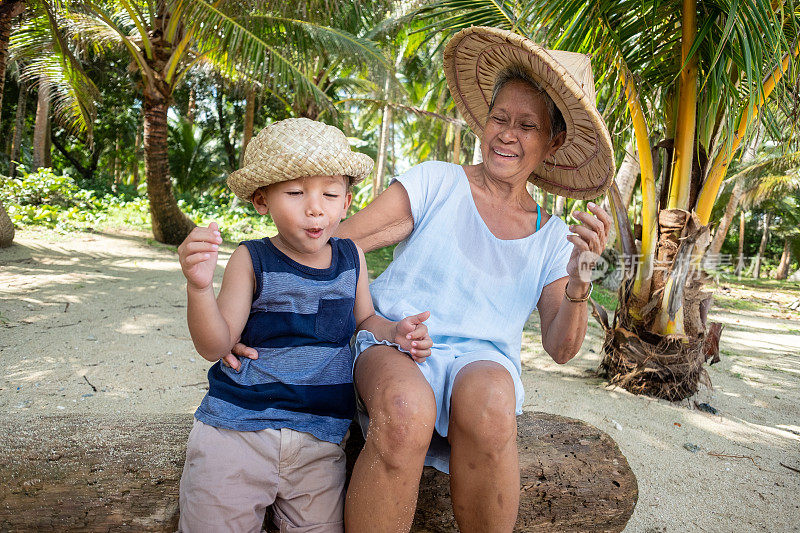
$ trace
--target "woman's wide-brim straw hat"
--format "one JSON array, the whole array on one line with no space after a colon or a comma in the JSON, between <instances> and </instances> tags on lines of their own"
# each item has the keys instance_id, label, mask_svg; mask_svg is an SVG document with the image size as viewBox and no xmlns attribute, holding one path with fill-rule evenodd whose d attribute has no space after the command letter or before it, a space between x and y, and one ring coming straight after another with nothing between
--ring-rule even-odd
<instances>
[{"instance_id":1,"label":"woman's wide-brim straw hat","mask_svg":"<svg viewBox=\"0 0 800 533\"><path fill-rule=\"evenodd\" d=\"M529 177L530 181L548 192L577 199L591 199L602 195L612 183L615 167L611 142L607 128L595 105L595 89L589 56L583 54L545 49L529 39L508 31L487 27L471 27L458 32L448 43L444 52L444 67L449 89L460 112L472 130L482 139L494 87L498 74L511 67L522 67L547 92L561 112L566 124L566 140L555 154L555 166L551 158L537 167Z\"/></svg>"},{"instance_id":2,"label":"woman's wide-brim straw hat","mask_svg":"<svg viewBox=\"0 0 800 533\"><path fill-rule=\"evenodd\" d=\"M241 200L250 201L255 191L259 188L279 182L317 175L342 175L352 177L352 183L357 183L369 176L374 162L368 155L352 151L347 138L338 128L305 118L294 118L280 121L263 128L247 145L242 168L230 174L226 183Z\"/></svg>"}]
</instances>

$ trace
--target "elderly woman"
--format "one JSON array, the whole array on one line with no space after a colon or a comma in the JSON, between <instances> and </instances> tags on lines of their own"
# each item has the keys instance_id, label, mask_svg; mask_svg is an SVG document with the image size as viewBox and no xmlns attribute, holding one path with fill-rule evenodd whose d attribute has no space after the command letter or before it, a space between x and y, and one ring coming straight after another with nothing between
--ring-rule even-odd
<instances>
[{"instance_id":1,"label":"elderly woman","mask_svg":"<svg viewBox=\"0 0 800 533\"><path fill-rule=\"evenodd\" d=\"M348 491L345 518L348 532L402 531L410 529L424 463L450 473L454 513L461 531L512 531L516 518L520 491L515 416L522 413L523 395L520 356L522 328L533 309L539 310L543 348L557 363L566 363L578 352L586 332L591 262L605 247L612 219L592 202L589 211L573 214L580 224L571 227L542 210L525 187L530 181L551 192L578 198L596 198L607 189L614 171L609 135L593 103L594 89L586 56L545 50L516 34L489 28L470 28L454 36L444 52L447 81L459 110L481 140L482 164L467 166L433 162L420 164L396 179L371 205L341 224L339 236L351 238L366 251L397 243L392 264L370 286L377 312L392 320L429 310L428 329L434 342L428 357L402 351L362 330L355 339L354 382L368 419L367 442L354 467Z\"/></svg>"}]
</instances>

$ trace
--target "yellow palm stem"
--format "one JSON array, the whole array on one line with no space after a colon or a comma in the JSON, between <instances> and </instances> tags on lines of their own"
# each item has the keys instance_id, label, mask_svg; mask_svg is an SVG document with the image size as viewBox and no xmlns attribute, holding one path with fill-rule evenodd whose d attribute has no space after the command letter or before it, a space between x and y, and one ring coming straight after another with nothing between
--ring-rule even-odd
<instances>
[{"instance_id":1,"label":"yellow palm stem","mask_svg":"<svg viewBox=\"0 0 800 533\"><path fill-rule=\"evenodd\" d=\"M662 300L662 306L660 311L656 318L655 329L663 335L668 335L683 334L684 330L683 311L682 305L674 316L670 316L667 311L667 307L671 294L675 288L674 283L674 279L670 277L665 284Z\"/></svg>"},{"instance_id":2,"label":"yellow palm stem","mask_svg":"<svg viewBox=\"0 0 800 533\"><path fill-rule=\"evenodd\" d=\"M657 229L656 219L657 215L657 204L651 147L649 141L649 135L643 111L636 89L626 68L622 66L620 70L626 96L627 106L633 122L639 160L641 177L642 205L642 241L641 252L642 260L636 272L633 291L637 301L646 302L649 295L655 249Z\"/></svg>"},{"instance_id":3,"label":"yellow palm stem","mask_svg":"<svg viewBox=\"0 0 800 533\"><path fill-rule=\"evenodd\" d=\"M696 125L697 83L698 74L696 53L687 61L693 43L697 32L696 8L696 0L683 0L681 58L682 70L680 76L680 86L673 169L668 202L668 208L673 209L688 209Z\"/></svg>"},{"instance_id":4,"label":"yellow palm stem","mask_svg":"<svg viewBox=\"0 0 800 533\"><path fill-rule=\"evenodd\" d=\"M798 39L793 50L786 54L781 63L767 76L762 85L761 95L756 103L752 106L747 106L743 111L735 135L729 148L723 147L715 158L711 166L706 180L698 196L696 211L702 224L705 225L709 223L711 212L720 187L725 176L733 155L738 148L753 117L757 115L765 101L788 68L791 58L797 56L800 51L800 39Z\"/></svg>"}]
</instances>

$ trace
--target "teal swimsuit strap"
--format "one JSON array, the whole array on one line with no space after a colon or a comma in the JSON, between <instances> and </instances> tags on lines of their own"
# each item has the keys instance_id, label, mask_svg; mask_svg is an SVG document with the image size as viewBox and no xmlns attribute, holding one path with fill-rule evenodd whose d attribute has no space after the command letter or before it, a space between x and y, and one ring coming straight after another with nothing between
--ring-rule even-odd
<instances>
[{"instance_id":1,"label":"teal swimsuit strap","mask_svg":"<svg viewBox=\"0 0 800 533\"><path fill-rule=\"evenodd\" d=\"M541 208L537 203L537 214L536 231L539 231L541 222Z\"/></svg>"}]
</instances>

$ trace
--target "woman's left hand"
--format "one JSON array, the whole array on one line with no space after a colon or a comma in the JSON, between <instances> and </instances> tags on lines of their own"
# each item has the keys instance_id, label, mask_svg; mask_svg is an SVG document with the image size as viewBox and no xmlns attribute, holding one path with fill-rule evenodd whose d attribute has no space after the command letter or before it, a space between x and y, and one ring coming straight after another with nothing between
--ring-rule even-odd
<instances>
[{"instance_id":1,"label":"woman's left hand","mask_svg":"<svg viewBox=\"0 0 800 533\"><path fill-rule=\"evenodd\" d=\"M567 272L571 280L588 284L591 280L591 273L600 255L606 246L613 221L607 212L591 201L588 206L590 212L577 211L572 215L581 223L570 226L570 230L573 234L566 238L575 245L567 266Z\"/></svg>"}]
</instances>

